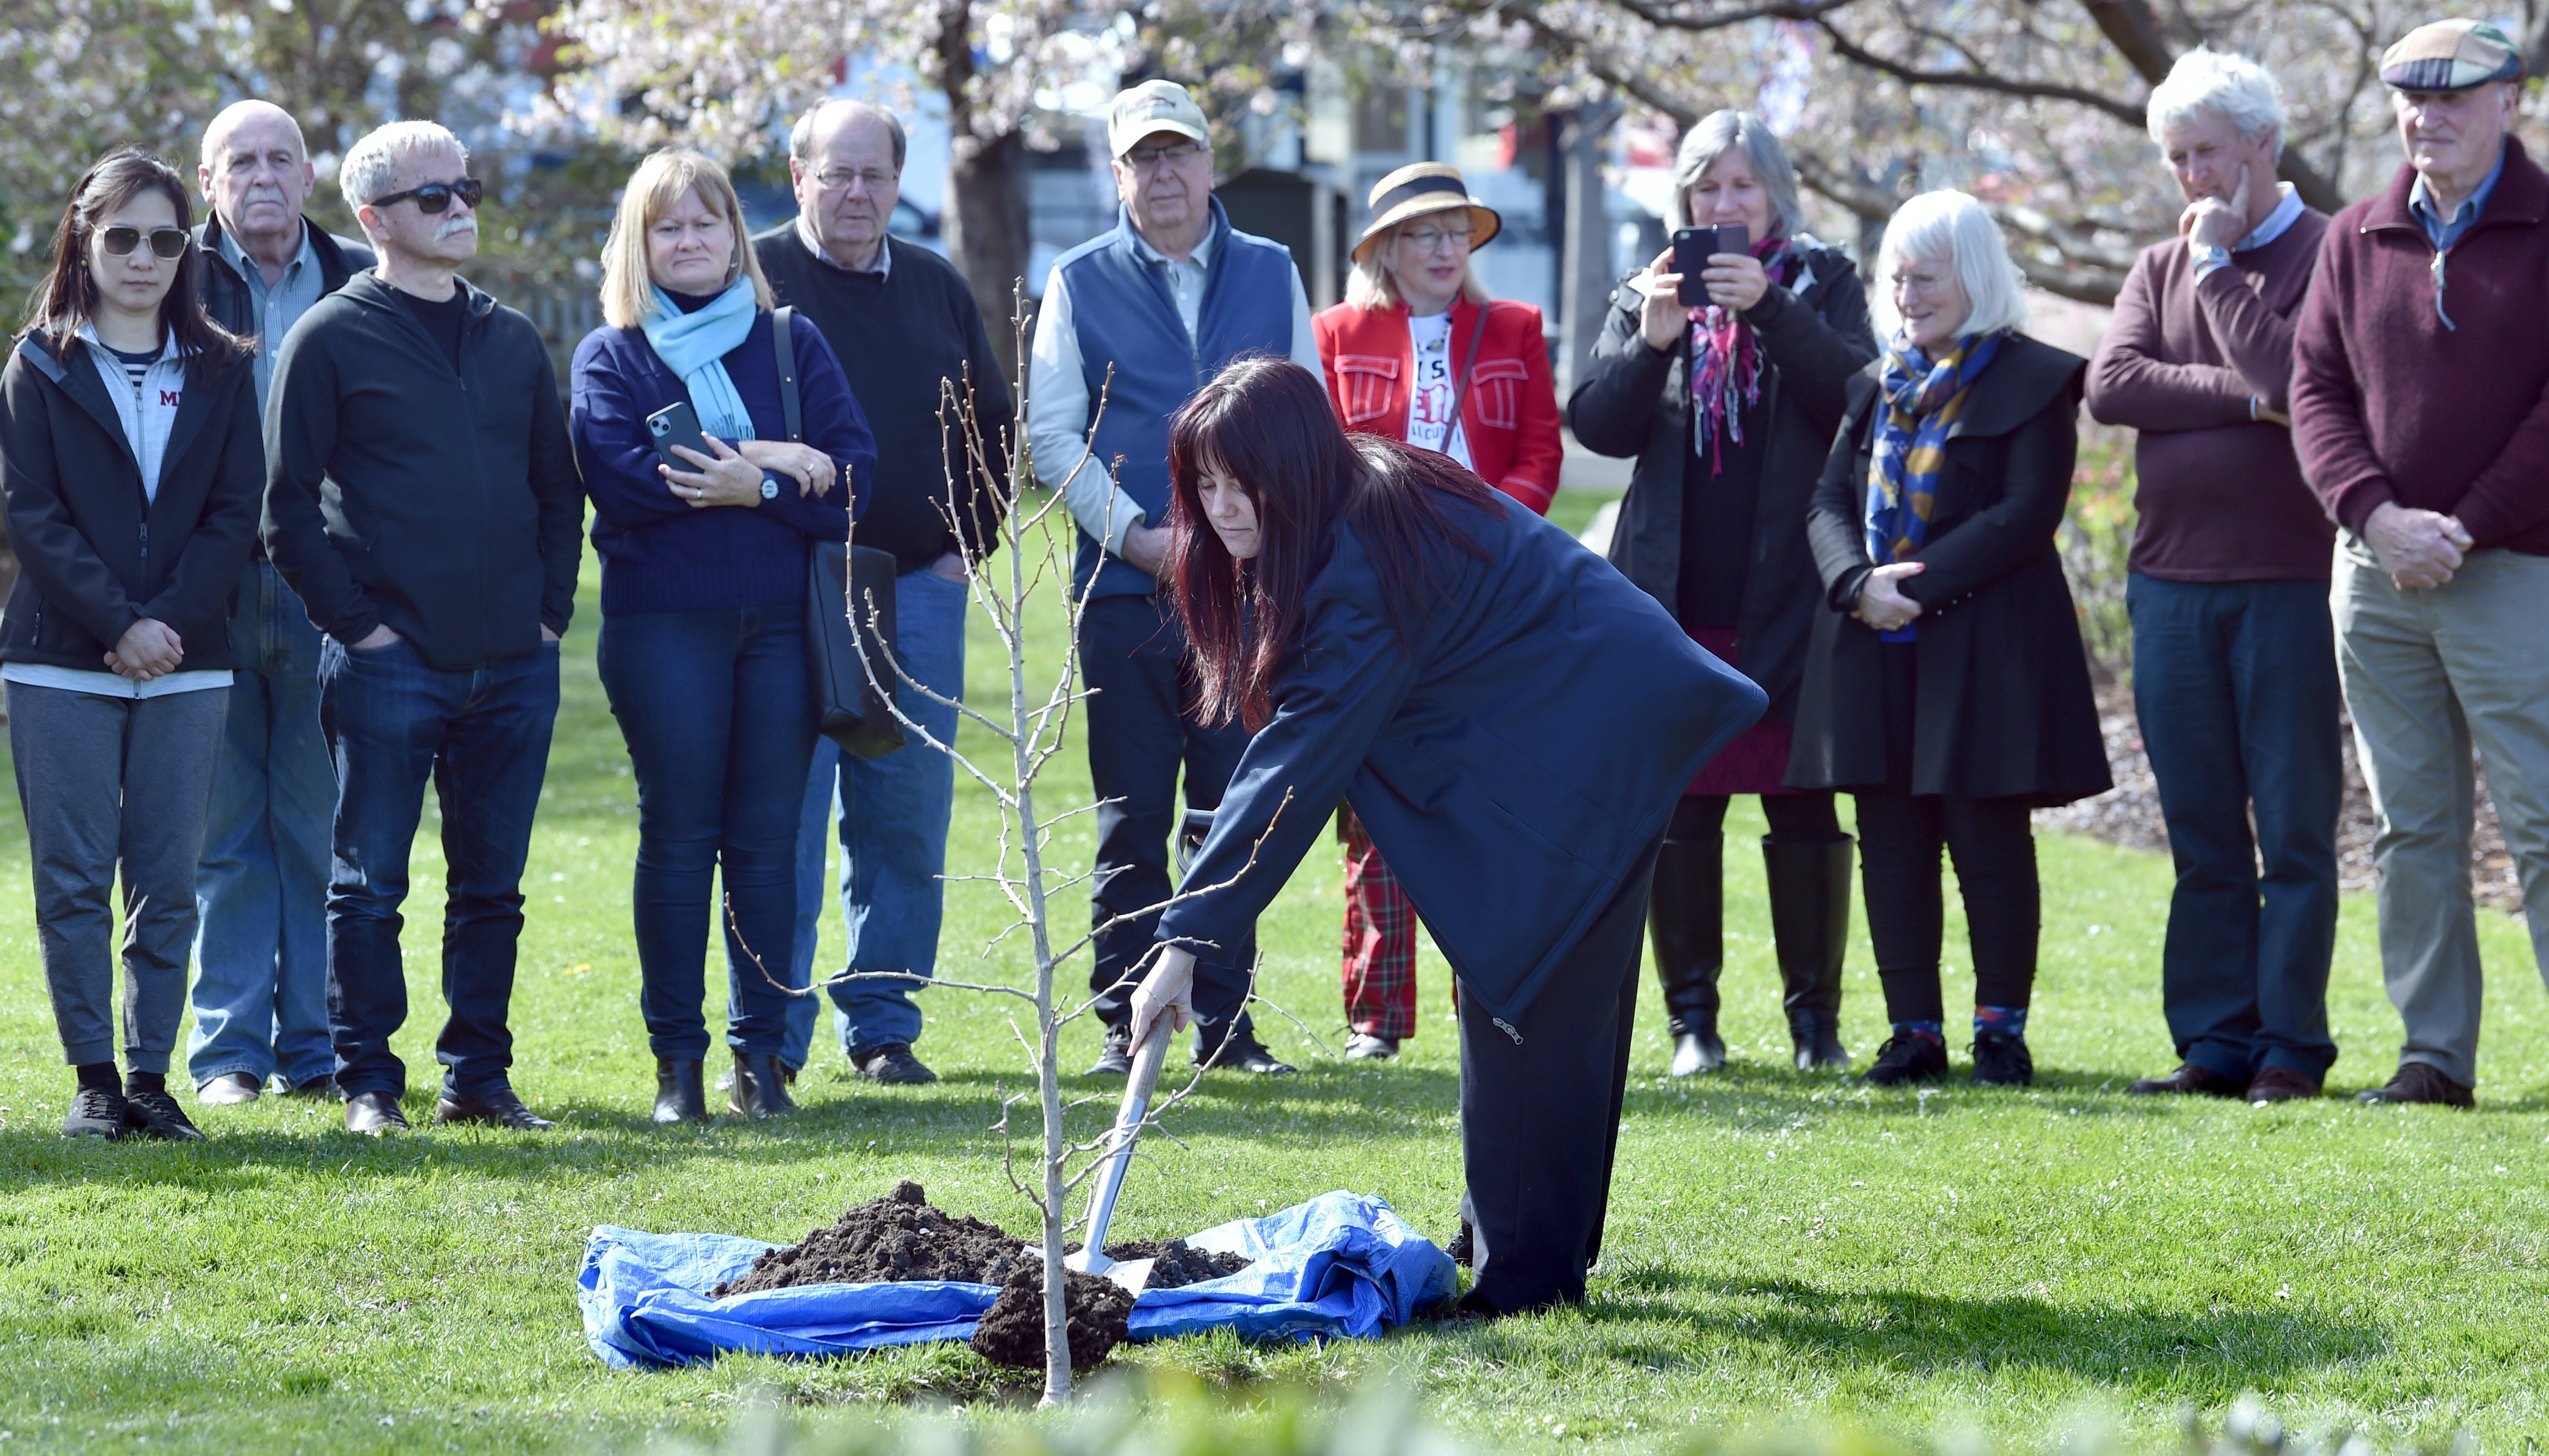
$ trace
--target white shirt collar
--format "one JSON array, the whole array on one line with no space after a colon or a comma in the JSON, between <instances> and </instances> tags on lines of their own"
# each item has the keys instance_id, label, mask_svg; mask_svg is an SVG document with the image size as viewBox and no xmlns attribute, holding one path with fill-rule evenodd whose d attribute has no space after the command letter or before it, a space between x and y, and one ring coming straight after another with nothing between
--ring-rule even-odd
<instances>
[{"instance_id":1,"label":"white shirt collar","mask_svg":"<svg viewBox=\"0 0 2549 1456\"><path fill-rule=\"evenodd\" d=\"M805 215L801 211L797 219L797 237L815 259L836 271L847 273L864 271L872 273L882 280L890 275L891 253L891 236L880 240L874 269L856 270L844 266L827 251Z\"/></svg>"},{"instance_id":2,"label":"white shirt collar","mask_svg":"<svg viewBox=\"0 0 2549 1456\"><path fill-rule=\"evenodd\" d=\"M1187 256L1184 263L1200 270L1207 269L1213 242L1214 229L1208 228L1204 235ZM1166 263L1171 261L1166 254L1151 244L1136 229L1132 231L1137 249L1146 261Z\"/></svg>"},{"instance_id":3,"label":"white shirt collar","mask_svg":"<svg viewBox=\"0 0 2549 1456\"><path fill-rule=\"evenodd\" d=\"M2245 251L2265 246L2279 239L2301 216L2305 206L2292 182L2279 183L2280 202L2268 217L2247 235L2233 244L2231 251Z\"/></svg>"}]
</instances>

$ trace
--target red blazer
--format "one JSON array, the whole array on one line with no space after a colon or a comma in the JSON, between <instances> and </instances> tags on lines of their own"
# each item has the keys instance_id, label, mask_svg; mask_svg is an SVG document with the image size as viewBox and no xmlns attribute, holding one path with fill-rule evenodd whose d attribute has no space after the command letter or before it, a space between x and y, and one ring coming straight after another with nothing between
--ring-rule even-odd
<instances>
[{"instance_id":1,"label":"red blazer","mask_svg":"<svg viewBox=\"0 0 2549 1456\"><path fill-rule=\"evenodd\" d=\"M1498 300L1487 304L1484 328L1459 421L1478 476L1544 516L1558 483L1561 458L1560 420L1551 377L1540 310L1527 304ZM1346 429L1405 439L1409 404L1407 386L1414 364L1404 303L1369 310L1341 304L1318 313L1312 324L1332 400ZM1478 317L1478 308L1463 298L1453 304L1450 348L1455 371L1466 356Z\"/></svg>"}]
</instances>

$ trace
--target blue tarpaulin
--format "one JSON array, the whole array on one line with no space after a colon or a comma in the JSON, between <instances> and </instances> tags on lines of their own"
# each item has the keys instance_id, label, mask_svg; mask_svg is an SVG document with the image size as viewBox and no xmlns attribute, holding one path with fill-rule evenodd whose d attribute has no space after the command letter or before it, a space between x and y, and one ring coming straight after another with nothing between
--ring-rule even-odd
<instances>
[{"instance_id":1,"label":"blue tarpaulin","mask_svg":"<svg viewBox=\"0 0 2549 1456\"><path fill-rule=\"evenodd\" d=\"M744 1272L771 1243L719 1234L655 1234L603 1225L591 1234L577 1285L591 1349L614 1369L687 1364L734 1350L793 1356L828 1356L897 1344L969 1338L999 1293L994 1286L949 1282L811 1285L709 1299L706 1291ZM1382 1199L1339 1191L1261 1218L1230 1221L1186 1237L1194 1248L1240 1254L1254 1262L1238 1274L1180 1288L1142 1292L1130 1319L1130 1337L1139 1341L1227 1327L1250 1339L1369 1337L1456 1293L1455 1271L1449 1256L1401 1220Z\"/></svg>"}]
</instances>

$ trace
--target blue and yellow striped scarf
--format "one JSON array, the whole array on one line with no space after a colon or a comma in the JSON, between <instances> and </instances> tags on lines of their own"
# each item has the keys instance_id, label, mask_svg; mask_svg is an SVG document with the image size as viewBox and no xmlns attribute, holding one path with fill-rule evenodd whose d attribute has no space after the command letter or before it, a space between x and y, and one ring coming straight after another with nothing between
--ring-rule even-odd
<instances>
[{"instance_id":1,"label":"blue and yellow striped scarf","mask_svg":"<svg viewBox=\"0 0 2549 1456\"><path fill-rule=\"evenodd\" d=\"M1910 557L1925 543L1947 435L1963 409L1973 382L1997 354L2001 334L1960 338L1954 348L1934 361L1899 337L1888 345L1881 377L1884 408L1874 436L1864 516L1869 559L1880 566Z\"/></svg>"}]
</instances>

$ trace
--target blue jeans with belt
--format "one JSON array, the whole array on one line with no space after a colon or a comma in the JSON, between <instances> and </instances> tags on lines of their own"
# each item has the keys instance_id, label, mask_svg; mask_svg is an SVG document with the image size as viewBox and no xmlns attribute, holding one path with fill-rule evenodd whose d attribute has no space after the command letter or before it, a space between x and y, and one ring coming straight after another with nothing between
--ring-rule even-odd
<instances>
[{"instance_id":1,"label":"blue jeans with belt","mask_svg":"<svg viewBox=\"0 0 2549 1456\"><path fill-rule=\"evenodd\" d=\"M322 638L296 594L261 556L243 575L230 632L241 665L235 671L196 883L198 922L187 1071L197 1088L230 1073L303 1086L333 1071L327 1015L326 899L330 873L330 825L337 787L321 726L319 668Z\"/></svg>"},{"instance_id":2,"label":"blue jeans with belt","mask_svg":"<svg viewBox=\"0 0 2549 1456\"><path fill-rule=\"evenodd\" d=\"M781 1054L787 1026L789 956L798 912L795 861L799 805L815 736L802 602L754 608L623 613L605 617L599 647L599 672L629 750L638 791L640 839L631 898L642 979L641 1008L656 1057L703 1060L710 1044L704 1017L706 946L713 924L737 966L727 1043L741 1054Z\"/></svg>"}]
</instances>

